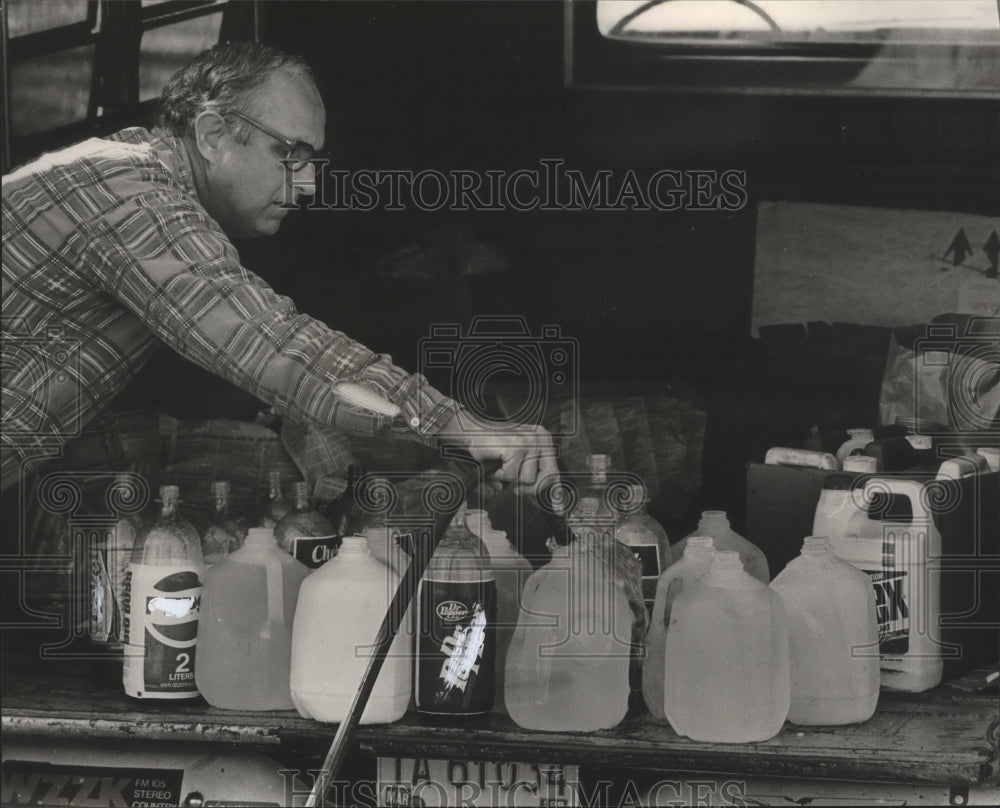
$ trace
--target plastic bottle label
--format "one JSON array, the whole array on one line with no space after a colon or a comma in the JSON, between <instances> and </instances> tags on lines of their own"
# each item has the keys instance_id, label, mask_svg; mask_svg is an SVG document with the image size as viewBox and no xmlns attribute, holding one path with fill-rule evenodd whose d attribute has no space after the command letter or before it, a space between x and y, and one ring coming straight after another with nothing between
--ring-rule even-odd
<instances>
[{"instance_id":1,"label":"plastic bottle label","mask_svg":"<svg viewBox=\"0 0 1000 808\"><path fill-rule=\"evenodd\" d=\"M876 606L880 651L881 655L900 656L909 652L909 608L906 596L906 584L907 572L898 570L886 569L884 570L864 570L871 578L876 597Z\"/></svg>"},{"instance_id":2,"label":"plastic bottle label","mask_svg":"<svg viewBox=\"0 0 1000 808\"><path fill-rule=\"evenodd\" d=\"M198 620L201 598L201 584L199 571L188 566L156 566L131 564L126 577L124 603L126 614L123 629L123 639L126 645L123 672L123 681L126 694L134 697L183 698L198 696L194 672Z\"/></svg>"},{"instance_id":3,"label":"plastic bottle label","mask_svg":"<svg viewBox=\"0 0 1000 808\"><path fill-rule=\"evenodd\" d=\"M629 549L641 565L641 575L643 579L647 579L658 580L661 571L660 567L659 548L657 544L650 544L646 545L629 545Z\"/></svg>"},{"instance_id":4,"label":"plastic bottle label","mask_svg":"<svg viewBox=\"0 0 1000 808\"><path fill-rule=\"evenodd\" d=\"M91 639L97 642L105 643L118 639L118 627L120 623L114 588L111 581L111 574L107 564L107 549L108 535L92 549L90 561L90 592L91 600L89 632Z\"/></svg>"},{"instance_id":5,"label":"plastic bottle label","mask_svg":"<svg viewBox=\"0 0 1000 808\"><path fill-rule=\"evenodd\" d=\"M321 566L337 554L340 538L337 534L327 536L311 537L300 536L292 539L292 556L310 569L315 569Z\"/></svg>"},{"instance_id":6,"label":"plastic bottle label","mask_svg":"<svg viewBox=\"0 0 1000 808\"><path fill-rule=\"evenodd\" d=\"M425 580L420 583L418 595L420 627L416 668L416 706L420 711L455 715L484 713L492 710L494 698L496 651L497 590L494 580L466 582Z\"/></svg>"}]
</instances>

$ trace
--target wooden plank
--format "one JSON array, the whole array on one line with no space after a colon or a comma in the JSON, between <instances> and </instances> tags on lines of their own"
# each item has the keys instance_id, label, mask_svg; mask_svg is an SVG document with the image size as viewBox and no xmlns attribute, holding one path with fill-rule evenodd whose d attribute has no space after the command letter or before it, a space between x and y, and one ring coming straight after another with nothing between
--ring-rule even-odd
<instances>
[{"instance_id":1,"label":"wooden plank","mask_svg":"<svg viewBox=\"0 0 1000 808\"><path fill-rule=\"evenodd\" d=\"M376 754L418 757L532 760L672 771L743 772L757 775L979 785L1000 784L1000 770L997 740L1000 717L996 697L965 694L941 688L930 694L883 694L876 715L864 724L841 727L795 727L788 724L778 736L762 744L701 744L678 736L667 726L656 724L647 716L628 720L612 730L588 734L527 732L506 718L493 716L458 725L430 725L412 714L393 725L361 726L357 740ZM91 678L34 672L29 675L5 676L2 703L3 735L49 735L86 739L175 740L235 744L315 753L327 747L336 727L301 718L296 712L228 711L210 707L202 701L151 703L130 700L112 686L97 687Z\"/></svg>"}]
</instances>

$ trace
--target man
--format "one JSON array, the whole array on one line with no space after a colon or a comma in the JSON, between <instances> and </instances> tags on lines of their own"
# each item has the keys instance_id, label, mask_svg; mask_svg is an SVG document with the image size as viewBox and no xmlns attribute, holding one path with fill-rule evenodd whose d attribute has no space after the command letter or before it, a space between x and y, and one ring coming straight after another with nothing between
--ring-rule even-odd
<instances>
[{"instance_id":1,"label":"man","mask_svg":"<svg viewBox=\"0 0 1000 808\"><path fill-rule=\"evenodd\" d=\"M303 314L242 266L230 239L275 234L293 202L316 183L314 157L325 141L325 110L310 69L299 59L264 45L243 43L213 47L172 78L163 92L161 125L151 132L136 127L43 156L3 177L3 487L15 482L37 461L57 455L64 441L93 419L149 358L158 341L272 406L275 412L315 433L358 418L333 389L340 382L351 382L395 404L415 438L436 438L466 446L479 460L495 457L504 461L497 478L527 486L556 469L550 436L542 427L480 423L425 382L342 334Z\"/></svg>"}]
</instances>

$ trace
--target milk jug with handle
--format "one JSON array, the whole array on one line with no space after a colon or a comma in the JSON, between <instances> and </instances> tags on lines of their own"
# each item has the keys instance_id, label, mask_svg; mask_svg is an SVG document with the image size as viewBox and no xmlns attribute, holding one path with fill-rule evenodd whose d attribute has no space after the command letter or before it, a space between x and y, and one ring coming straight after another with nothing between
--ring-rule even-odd
<instances>
[{"instance_id":1,"label":"milk jug with handle","mask_svg":"<svg viewBox=\"0 0 1000 808\"><path fill-rule=\"evenodd\" d=\"M790 674L787 619L780 595L744 570L738 552L717 550L706 575L689 583L673 603L664 654L664 712L671 726L679 734L697 741L732 743L764 741L779 733L790 707Z\"/></svg>"},{"instance_id":2,"label":"milk jug with handle","mask_svg":"<svg viewBox=\"0 0 1000 808\"><path fill-rule=\"evenodd\" d=\"M307 568L280 549L271 528L251 528L242 547L207 569L202 596L202 613L198 629L198 657L195 671L198 688L208 703L219 708L239 710L290 710L294 708L289 689L292 629L301 585L310 572Z\"/></svg>"},{"instance_id":3,"label":"milk jug with handle","mask_svg":"<svg viewBox=\"0 0 1000 808\"><path fill-rule=\"evenodd\" d=\"M345 719L366 668L385 614L399 583L400 574L370 553L367 538L348 535L343 538L338 554L310 574L302 586L293 630L290 683L291 699L301 716L325 722L339 722ZM400 626L360 719L361 724L392 722L402 717L410 700L412 669L412 620L409 611Z\"/></svg>"},{"instance_id":4,"label":"milk jug with handle","mask_svg":"<svg viewBox=\"0 0 1000 808\"><path fill-rule=\"evenodd\" d=\"M770 585L782 597L788 619L791 686L791 698L788 720L800 725L835 725L863 722L871 717L876 707L879 691L879 651L874 592L868 575L833 555L828 538L812 536L804 539L801 554L787 564Z\"/></svg>"},{"instance_id":5,"label":"milk jug with handle","mask_svg":"<svg viewBox=\"0 0 1000 808\"><path fill-rule=\"evenodd\" d=\"M518 623L508 651L505 669L505 704L512 719L522 728L546 731L592 731L614 727L625 717L629 704L634 613L619 568L619 543L614 539L610 521L601 521L592 515L599 510L596 499L584 498L570 520L573 539L569 545L556 546L550 562L529 576L524 589ZM620 551L634 564L624 547Z\"/></svg>"}]
</instances>

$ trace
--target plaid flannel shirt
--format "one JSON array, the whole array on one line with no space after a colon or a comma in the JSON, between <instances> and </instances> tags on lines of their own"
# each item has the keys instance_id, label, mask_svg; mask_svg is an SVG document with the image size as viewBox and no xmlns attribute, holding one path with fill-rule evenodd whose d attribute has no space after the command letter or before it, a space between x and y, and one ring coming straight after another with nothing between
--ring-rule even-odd
<instances>
[{"instance_id":1,"label":"plaid flannel shirt","mask_svg":"<svg viewBox=\"0 0 1000 808\"><path fill-rule=\"evenodd\" d=\"M243 267L233 245L198 200L184 143L163 131L130 128L104 139L91 139L38 159L3 177L2 438L4 481L30 459L57 455L65 440L79 433L151 356L158 339L189 359L271 405L275 412L320 429L332 426L375 435L389 428L385 418L368 416L339 401L330 389L336 381L349 380L375 390L399 406L414 438L426 438L439 431L459 406L432 388L421 375L408 373L344 335L297 311L292 303Z\"/></svg>"}]
</instances>

